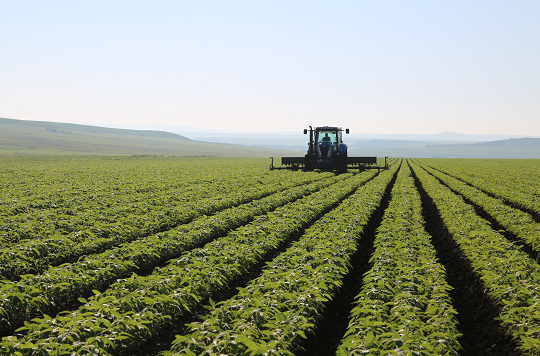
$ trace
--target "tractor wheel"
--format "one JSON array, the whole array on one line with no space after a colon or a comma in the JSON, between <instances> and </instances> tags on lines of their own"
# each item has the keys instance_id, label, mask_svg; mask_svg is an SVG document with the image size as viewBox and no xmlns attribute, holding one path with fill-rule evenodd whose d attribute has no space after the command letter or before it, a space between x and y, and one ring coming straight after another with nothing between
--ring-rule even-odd
<instances>
[{"instance_id":1,"label":"tractor wheel","mask_svg":"<svg viewBox=\"0 0 540 356\"><path fill-rule=\"evenodd\" d=\"M305 166L304 171L314 171L314 169L313 165L312 165L309 163Z\"/></svg>"},{"instance_id":2,"label":"tractor wheel","mask_svg":"<svg viewBox=\"0 0 540 356\"><path fill-rule=\"evenodd\" d=\"M339 173L347 173L347 155L343 155L341 158L340 164L339 167Z\"/></svg>"},{"instance_id":3,"label":"tractor wheel","mask_svg":"<svg viewBox=\"0 0 540 356\"><path fill-rule=\"evenodd\" d=\"M304 171L313 171L314 169L312 164L310 160L310 158L308 154L306 154L305 157Z\"/></svg>"}]
</instances>

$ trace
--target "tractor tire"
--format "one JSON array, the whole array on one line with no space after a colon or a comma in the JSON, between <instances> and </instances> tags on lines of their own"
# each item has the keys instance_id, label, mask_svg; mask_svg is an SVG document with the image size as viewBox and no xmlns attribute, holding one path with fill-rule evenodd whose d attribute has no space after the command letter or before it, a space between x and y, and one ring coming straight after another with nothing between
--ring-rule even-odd
<instances>
[{"instance_id":1,"label":"tractor tire","mask_svg":"<svg viewBox=\"0 0 540 356\"><path fill-rule=\"evenodd\" d=\"M306 154L305 157L304 171L313 171L314 169L314 168L311 162L310 158L308 154Z\"/></svg>"},{"instance_id":2,"label":"tractor tire","mask_svg":"<svg viewBox=\"0 0 540 356\"><path fill-rule=\"evenodd\" d=\"M347 173L347 156L346 154L342 156L340 160L339 169L338 171L341 175L341 173Z\"/></svg>"}]
</instances>

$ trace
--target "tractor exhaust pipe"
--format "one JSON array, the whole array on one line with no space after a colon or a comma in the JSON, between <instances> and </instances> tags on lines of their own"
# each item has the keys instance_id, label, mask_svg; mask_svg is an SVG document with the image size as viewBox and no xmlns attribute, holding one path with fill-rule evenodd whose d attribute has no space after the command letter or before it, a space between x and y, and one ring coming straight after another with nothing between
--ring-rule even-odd
<instances>
[{"instance_id":1,"label":"tractor exhaust pipe","mask_svg":"<svg viewBox=\"0 0 540 356\"><path fill-rule=\"evenodd\" d=\"M313 152L315 152L314 145L313 130L311 125L309 126L310 130L310 151L313 155Z\"/></svg>"}]
</instances>

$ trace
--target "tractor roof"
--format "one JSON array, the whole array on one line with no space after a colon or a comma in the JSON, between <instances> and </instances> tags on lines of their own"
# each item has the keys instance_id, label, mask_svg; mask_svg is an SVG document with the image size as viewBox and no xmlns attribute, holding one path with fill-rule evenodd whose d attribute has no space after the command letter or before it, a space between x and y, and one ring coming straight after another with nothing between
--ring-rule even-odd
<instances>
[{"instance_id":1,"label":"tractor roof","mask_svg":"<svg viewBox=\"0 0 540 356\"><path fill-rule=\"evenodd\" d=\"M322 130L340 130L340 127L324 126L320 127L315 127L316 132L317 131Z\"/></svg>"}]
</instances>

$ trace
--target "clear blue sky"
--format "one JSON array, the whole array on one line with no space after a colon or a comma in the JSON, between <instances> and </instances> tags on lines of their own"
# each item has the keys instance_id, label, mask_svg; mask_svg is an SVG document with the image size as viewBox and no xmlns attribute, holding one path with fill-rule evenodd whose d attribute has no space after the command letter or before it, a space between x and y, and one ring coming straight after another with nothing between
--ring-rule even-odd
<instances>
[{"instance_id":1,"label":"clear blue sky","mask_svg":"<svg viewBox=\"0 0 540 356\"><path fill-rule=\"evenodd\" d=\"M475 134L511 134L540 135L540 1L474 1L109 1L0 1L0 117L79 123L104 123L130 125L159 124L248 131L299 131L308 125L337 125L350 128L354 133L436 133L446 131Z\"/></svg>"}]
</instances>

